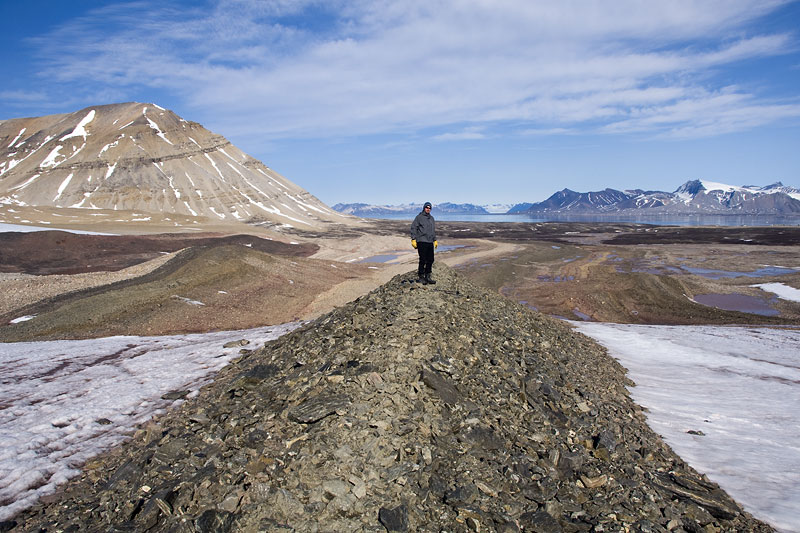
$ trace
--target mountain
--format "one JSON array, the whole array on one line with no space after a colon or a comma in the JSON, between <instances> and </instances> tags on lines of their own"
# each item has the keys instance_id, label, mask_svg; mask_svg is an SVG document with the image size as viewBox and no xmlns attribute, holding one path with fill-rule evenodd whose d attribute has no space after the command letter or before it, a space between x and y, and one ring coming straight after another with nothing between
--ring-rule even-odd
<instances>
[{"instance_id":1,"label":"mountain","mask_svg":"<svg viewBox=\"0 0 800 533\"><path fill-rule=\"evenodd\" d=\"M542 202L514 206L509 212L537 214L546 213L594 214L614 213L657 214L725 214L752 215L789 215L800 214L800 190L785 186L779 182L766 186L734 186L703 180L693 180L685 183L672 193L657 191L629 190L621 191L608 188L602 191L578 193L565 188Z\"/></svg>"},{"instance_id":2,"label":"mountain","mask_svg":"<svg viewBox=\"0 0 800 533\"><path fill-rule=\"evenodd\" d=\"M87 216L102 210L144 214L169 214L195 220L232 221L271 226L316 227L330 223L341 223L349 221L303 189L240 150L223 137L156 105L139 103L125 103L90 107L73 113L0 121L0 205L10 210L33 206L56 210L84 210Z\"/></svg>"},{"instance_id":3,"label":"mountain","mask_svg":"<svg viewBox=\"0 0 800 533\"><path fill-rule=\"evenodd\" d=\"M512 205L484 205L443 203L434 205L434 213L481 215L492 214L585 214L678 215L696 214L777 215L800 215L800 189L785 186L780 182L765 186L733 186L705 180L693 180L685 183L673 192L651 191L636 189L623 191L607 188L601 191L587 192L577 192L566 188L555 193L546 200L536 203L525 202ZM381 218L387 215L412 217L420 211L420 204L385 205L374 205L362 203L340 203L333 206L336 211L357 216Z\"/></svg>"},{"instance_id":4,"label":"mountain","mask_svg":"<svg viewBox=\"0 0 800 533\"><path fill-rule=\"evenodd\" d=\"M56 493L2 524L5 531L196 531L203 532L298 531L476 531L529 532L632 531L773 531L769 526L753 518L712 481L693 470L648 426L644 411L630 399L625 371L604 349L563 322L540 315L493 292L476 287L453 270L436 264L437 286L421 286L404 273L375 290L255 350L245 350L200 391L165 391L164 398L182 398L181 404L141 428L131 440L83 465L80 475Z\"/></svg>"},{"instance_id":5,"label":"mountain","mask_svg":"<svg viewBox=\"0 0 800 533\"><path fill-rule=\"evenodd\" d=\"M392 205L376 205L361 203L338 203L333 206L333 209L341 213L353 215L361 217L378 217L388 215L406 215L412 217L419 213L424 202L419 203ZM474 215L489 214L488 208L496 209L490 212L497 212L497 206L480 206L468 203L458 204L447 202L438 204L434 204L434 217L437 212L452 214L470 214Z\"/></svg>"}]
</instances>

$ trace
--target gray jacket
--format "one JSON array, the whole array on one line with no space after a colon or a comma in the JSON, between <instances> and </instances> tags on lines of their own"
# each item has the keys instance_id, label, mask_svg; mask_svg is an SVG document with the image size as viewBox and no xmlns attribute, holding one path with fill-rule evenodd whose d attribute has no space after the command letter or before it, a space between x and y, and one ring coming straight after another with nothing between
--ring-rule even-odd
<instances>
[{"instance_id":1,"label":"gray jacket","mask_svg":"<svg viewBox=\"0 0 800 533\"><path fill-rule=\"evenodd\" d=\"M432 243L436 240L435 231L435 221L433 216L423 211L417 215L412 223L410 231L411 238L419 242L427 242Z\"/></svg>"}]
</instances>

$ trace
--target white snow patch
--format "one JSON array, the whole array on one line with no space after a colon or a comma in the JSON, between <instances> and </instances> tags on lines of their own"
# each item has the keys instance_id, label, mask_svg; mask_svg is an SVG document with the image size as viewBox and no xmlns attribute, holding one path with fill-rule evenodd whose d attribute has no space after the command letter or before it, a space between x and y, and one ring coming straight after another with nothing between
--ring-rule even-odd
<instances>
[{"instance_id":1,"label":"white snow patch","mask_svg":"<svg viewBox=\"0 0 800 533\"><path fill-rule=\"evenodd\" d=\"M113 148L119 145L119 140L125 135L122 135L122 136L113 142L105 145L100 151L98 155L99 156L103 154L106 151L111 148Z\"/></svg>"},{"instance_id":2,"label":"white snow patch","mask_svg":"<svg viewBox=\"0 0 800 533\"><path fill-rule=\"evenodd\" d=\"M210 161L212 165L215 169L223 182L226 182L225 178L216 164L208 153L204 153L205 157Z\"/></svg>"},{"instance_id":3,"label":"white snow patch","mask_svg":"<svg viewBox=\"0 0 800 533\"><path fill-rule=\"evenodd\" d=\"M16 137L9 143L8 148L9 148L14 145L15 142L23 135L26 130L26 128L22 128Z\"/></svg>"},{"instance_id":4,"label":"white snow patch","mask_svg":"<svg viewBox=\"0 0 800 533\"><path fill-rule=\"evenodd\" d=\"M756 284L751 286L763 289L762 290L776 294L779 298L790 301L796 302L800 302L800 290L781 283L765 283L761 284Z\"/></svg>"},{"instance_id":5,"label":"white snow patch","mask_svg":"<svg viewBox=\"0 0 800 533\"><path fill-rule=\"evenodd\" d=\"M202 302L177 295L173 295L172 298L179 300L192 305L199 306L204 306L206 305Z\"/></svg>"},{"instance_id":6,"label":"white snow patch","mask_svg":"<svg viewBox=\"0 0 800 533\"><path fill-rule=\"evenodd\" d=\"M228 154L224 149L221 148L217 151L219 151L229 158L233 161L237 163L239 163L238 160L237 160Z\"/></svg>"},{"instance_id":7,"label":"white snow patch","mask_svg":"<svg viewBox=\"0 0 800 533\"><path fill-rule=\"evenodd\" d=\"M0 223L0 232L22 232L45 231L49 231L53 229L42 227ZM67 229L59 229L62 231L79 234L108 235L112 235L114 234L97 232ZM0 373L2 373L2 367L0 367ZM4 346L1 342L0 346Z\"/></svg>"},{"instance_id":8,"label":"white snow patch","mask_svg":"<svg viewBox=\"0 0 800 533\"><path fill-rule=\"evenodd\" d=\"M90 340L11 343L0 344L0 375L2 379L4 409L0 410L0 500L0 520L6 520L36 502L41 496L54 492L57 485L78 474L79 465L128 438L138 426L182 401L163 400L161 396L170 391L190 390L190 397L217 371L239 356L238 348L221 348L225 343L245 338L257 346L299 327L300 322L248 330L159 337L122 336Z\"/></svg>"},{"instance_id":9,"label":"white snow patch","mask_svg":"<svg viewBox=\"0 0 800 533\"><path fill-rule=\"evenodd\" d=\"M13 187L9 189L10 191L17 190L21 190L25 188L32 183L39 177L40 177L40 174L34 174L33 176L23 183L17 186Z\"/></svg>"},{"instance_id":10,"label":"white snow patch","mask_svg":"<svg viewBox=\"0 0 800 533\"><path fill-rule=\"evenodd\" d=\"M59 140L63 141L73 137L81 137L85 140L88 134L85 129L85 126L91 122L95 117L95 110L91 110L78 124L75 128L71 133L66 135Z\"/></svg>"},{"instance_id":11,"label":"white snow patch","mask_svg":"<svg viewBox=\"0 0 800 533\"><path fill-rule=\"evenodd\" d=\"M580 322L574 324L579 331L596 339L629 370L629 376L637 385L631 389L632 399L647 409L648 423L684 460L716 482L747 510L782 531L800 532L800 517L796 512L800 494L800 411L800 330L749 327L683 326L647 326ZM689 434L689 430L702 431L703 435Z\"/></svg>"},{"instance_id":12,"label":"white snow patch","mask_svg":"<svg viewBox=\"0 0 800 533\"><path fill-rule=\"evenodd\" d=\"M55 202L61 195L65 189L68 185L72 178L74 173L70 173L59 186L57 193L53 200Z\"/></svg>"},{"instance_id":13,"label":"white snow patch","mask_svg":"<svg viewBox=\"0 0 800 533\"><path fill-rule=\"evenodd\" d=\"M60 151L63 147L63 145L58 145L49 154L40 165L40 167L44 168L52 166L56 166L64 161L56 162L56 161L59 156L65 158L65 156L60 155Z\"/></svg>"},{"instance_id":14,"label":"white snow patch","mask_svg":"<svg viewBox=\"0 0 800 533\"><path fill-rule=\"evenodd\" d=\"M707 192L716 191L716 190L726 192L740 191L745 190L743 187L735 186L730 185L722 183L704 180L699 180Z\"/></svg>"},{"instance_id":15,"label":"white snow patch","mask_svg":"<svg viewBox=\"0 0 800 533\"><path fill-rule=\"evenodd\" d=\"M227 162L228 166L232 169L243 178L244 178L244 176L231 162Z\"/></svg>"},{"instance_id":16,"label":"white snow patch","mask_svg":"<svg viewBox=\"0 0 800 533\"><path fill-rule=\"evenodd\" d=\"M10 319L9 324L15 324L31 320L31 319L35 318L36 315L26 315L11 320Z\"/></svg>"},{"instance_id":17,"label":"white snow patch","mask_svg":"<svg viewBox=\"0 0 800 533\"><path fill-rule=\"evenodd\" d=\"M143 112L144 115L150 127L157 132L157 136L161 138L170 145L174 144L168 140L165 135L160 129L158 125ZM146 107L145 110L146 112Z\"/></svg>"}]
</instances>

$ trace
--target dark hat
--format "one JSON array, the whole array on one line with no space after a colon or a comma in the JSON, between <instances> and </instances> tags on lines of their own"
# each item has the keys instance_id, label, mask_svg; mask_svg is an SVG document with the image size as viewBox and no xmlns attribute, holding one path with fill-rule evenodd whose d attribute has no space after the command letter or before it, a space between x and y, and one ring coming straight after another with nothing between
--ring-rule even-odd
<instances>
[{"instance_id":1,"label":"dark hat","mask_svg":"<svg viewBox=\"0 0 800 533\"><path fill-rule=\"evenodd\" d=\"M424 206L423 204L423 209L428 208L428 207L432 208L432 204L429 202L425 202Z\"/></svg>"}]
</instances>

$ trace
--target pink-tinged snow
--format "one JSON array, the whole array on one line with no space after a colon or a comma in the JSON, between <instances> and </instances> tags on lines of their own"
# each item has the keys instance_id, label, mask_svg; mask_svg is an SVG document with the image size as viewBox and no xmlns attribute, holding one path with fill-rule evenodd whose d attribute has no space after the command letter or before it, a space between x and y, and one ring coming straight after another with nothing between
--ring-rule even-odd
<instances>
[{"instance_id":1,"label":"pink-tinged snow","mask_svg":"<svg viewBox=\"0 0 800 533\"><path fill-rule=\"evenodd\" d=\"M800 368L800 330L750 327L674 326L648 326L582 322L574 324L579 331L595 339L608 348L610 354L629 370L629 376L637 385L631 389L632 398L647 410L648 423L684 460L716 482L749 512L784 532L800 532Z\"/></svg>"},{"instance_id":2,"label":"pink-tinged snow","mask_svg":"<svg viewBox=\"0 0 800 533\"><path fill-rule=\"evenodd\" d=\"M296 328L300 322L249 330L157 337L122 336L91 340L12 343L0 343L0 382L2 389L0 408L0 479L0 520L8 519L78 473L81 463L123 441L141 424L172 406L180 404L183 400L163 400L162 395L172 391L191 391L187 397L195 396L199 388L211 380L213 374L239 355L240 347L223 348L224 343L246 339L250 341L248 348L255 348Z\"/></svg>"}]
</instances>

